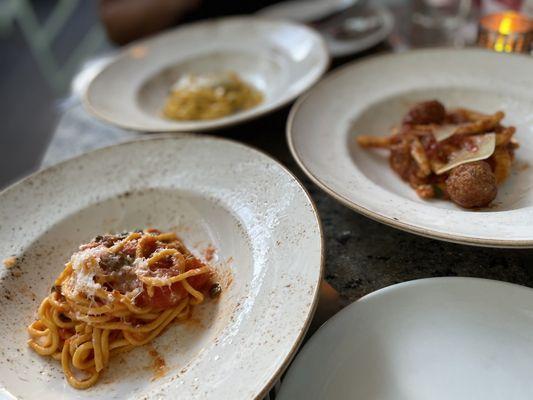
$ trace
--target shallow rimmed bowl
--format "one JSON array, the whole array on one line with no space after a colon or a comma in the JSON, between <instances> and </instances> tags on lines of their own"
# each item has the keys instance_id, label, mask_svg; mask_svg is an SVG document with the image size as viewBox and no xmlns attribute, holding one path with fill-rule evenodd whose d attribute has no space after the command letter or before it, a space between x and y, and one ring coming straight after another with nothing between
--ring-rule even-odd
<instances>
[{"instance_id":1,"label":"shallow rimmed bowl","mask_svg":"<svg viewBox=\"0 0 533 400\"><path fill-rule=\"evenodd\" d=\"M277 400L367 399L394 400L470 400L474 399L493 400L505 399L526 400L533 398L533 389L530 378L533 359L533 289L504 282L472 278L447 277L424 279L397 284L380 290L363 297L337 314L318 330L299 353L285 376Z\"/></svg>"},{"instance_id":2,"label":"shallow rimmed bowl","mask_svg":"<svg viewBox=\"0 0 533 400\"><path fill-rule=\"evenodd\" d=\"M525 56L502 54L479 49L431 49L379 56L348 65L333 72L320 82L292 107L287 126L287 135L292 154L309 177L329 194L344 204L369 217L406 231L448 241L481 246L506 247L533 247L533 169L529 168L530 156L533 152L533 79L533 59ZM388 164L388 152L363 149L356 143L356 135L389 135L390 130L413 104L424 99L439 99L448 107L465 107L489 113L502 109L506 114L503 124L517 127L516 138L520 144L511 175L498 189L498 196L490 208L475 211L463 209L448 201L420 199L413 190L394 173Z\"/></svg>"},{"instance_id":3,"label":"shallow rimmed bowl","mask_svg":"<svg viewBox=\"0 0 533 400\"><path fill-rule=\"evenodd\" d=\"M127 129L149 132L202 131L225 127L258 117L289 103L319 80L329 64L329 55L320 34L307 27L293 22L254 17L228 17L189 24L132 44L105 67L89 84L84 96L84 104L89 111L100 119ZM181 75L189 73L205 73L234 71L264 94L264 101L254 108L214 120L196 121L176 121L163 117L161 110L171 87Z\"/></svg>"},{"instance_id":4,"label":"shallow rimmed bowl","mask_svg":"<svg viewBox=\"0 0 533 400\"><path fill-rule=\"evenodd\" d=\"M0 265L0 397L23 399L85 399L90 398L127 399L175 397L197 399L215 398L254 399L263 396L289 362L306 331L314 310L322 267L322 244L320 224L313 204L304 189L284 167L258 151L227 140L189 135L178 135L130 142L94 151L39 172L0 193L0 258L15 256L18 262L10 269ZM58 362L38 355L28 348L26 327L35 317L39 303L77 246L100 233L135 229L145 227L156 227L177 232L199 257L204 257L206 249L212 246L217 250L212 264L219 272L223 290L220 300L208 302L195 311L194 323L174 324L152 343L164 358L170 371L164 376L154 381L148 347L141 347L114 359L97 384L86 391L75 390L66 383Z\"/></svg>"}]
</instances>

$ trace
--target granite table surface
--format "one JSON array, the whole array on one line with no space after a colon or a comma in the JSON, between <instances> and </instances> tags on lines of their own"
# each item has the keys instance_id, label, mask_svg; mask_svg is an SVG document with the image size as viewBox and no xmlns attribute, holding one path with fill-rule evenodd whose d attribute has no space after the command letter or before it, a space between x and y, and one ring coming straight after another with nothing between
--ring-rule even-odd
<instances>
[{"instance_id":1,"label":"granite table surface","mask_svg":"<svg viewBox=\"0 0 533 400\"><path fill-rule=\"evenodd\" d=\"M396 283L422 278L452 276L475 277L499 280L533 287L533 250L517 250L474 247L444 242L413 235L371 220L342 205L319 189L306 177L293 160L286 143L285 128L289 106L272 114L242 125L208 134L235 140L264 151L293 171L310 193L317 206L325 234L325 278L339 293L344 303L349 303L373 291ZM43 160L43 167L97 148L135 139L148 134L126 131L101 122L87 113L79 102L75 102L65 109Z\"/></svg>"}]
</instances>

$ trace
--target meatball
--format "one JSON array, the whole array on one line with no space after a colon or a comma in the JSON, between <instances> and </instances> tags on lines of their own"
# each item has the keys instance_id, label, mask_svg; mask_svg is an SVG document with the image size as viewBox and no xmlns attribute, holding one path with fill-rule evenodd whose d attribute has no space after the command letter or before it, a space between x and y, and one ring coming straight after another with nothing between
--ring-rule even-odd
<instances>
[{"instance_id":1,"label":"meatball","mask_svg":"<svg viewBox=\"0 0 533 400\"><path fill-rule=\"evenodd\" d=\"M406 141L390 146L390 151L389 162L392 169L404 180L408 180L410 173L412 169L413 160L410 154L410 148Z\"/></svg>"},{"instance_id":2,"label":"meatball","mask_svg":"<svg viewBox=\"0 0 533 400\"><path fill-rule=\"evenodd\" d=\"M442 103L436 100L432 100L419 103L410 109L403 119L403 124L415 125L428 124L439 124L443 122L446 116L445 108Z\"/></svg>"},{"instance_id":3,"label":"meatball","mask_svg":"<svg viewBox=\"0 0 533 400\"><path fill-rule=\"evenodd\" d=\"M489 205L495 198L497 194L497 188L495 176L487 162L483 161L479 161L461 165L453 169L446 181L446 190L452 201L465 208L483 207Z\"/></svg>"}]
</instances>

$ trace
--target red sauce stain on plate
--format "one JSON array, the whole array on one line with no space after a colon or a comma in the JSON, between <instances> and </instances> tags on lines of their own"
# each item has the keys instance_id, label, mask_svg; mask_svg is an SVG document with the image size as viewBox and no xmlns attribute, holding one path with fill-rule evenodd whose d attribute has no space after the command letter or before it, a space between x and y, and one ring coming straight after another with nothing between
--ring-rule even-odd
<instances>
[{"instance_id":1,"label":"red sauce stain on plate","mask_svg":"<svg viewBox=\"0 0 533 400\"><path fill-rule=\"evenodd\" d=\"M215 256L216 250L211 244L204 250L204 257L207 262L211 262Z\"/></svg>"},{"instance_id":2,"label":"red sauce stain on plate","mask_svg":"<svg viewBox=\"0 0 533 400\"><path fill-rule=\"evenodd\" d=\"M152 359L150 366L151 371L152 369L153 375L151 381L154 381L166 375L168 371L165 360L153 346L149 345L148 347L149 351L149 354Z\"/></svg>"}]
</instances>

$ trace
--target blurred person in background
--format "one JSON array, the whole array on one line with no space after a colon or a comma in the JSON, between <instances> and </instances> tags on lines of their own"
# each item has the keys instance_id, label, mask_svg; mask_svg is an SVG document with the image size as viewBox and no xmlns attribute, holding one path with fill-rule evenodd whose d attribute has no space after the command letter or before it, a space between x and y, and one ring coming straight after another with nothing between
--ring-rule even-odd
<instances>
[{"instance_id":1,"label":"blurred person in background","mask_svg":"<svg viewBox=\"0 0 533 400\"><path fill-rule=\"evenodd\" d=\"M119 45L123 45L140 38L168 28L178 24L196 20L220 16L252 13L278 1L267 0L133 0L99 0L99 10L101 19L110 40Z\"/></svg>"}]
</instances>

